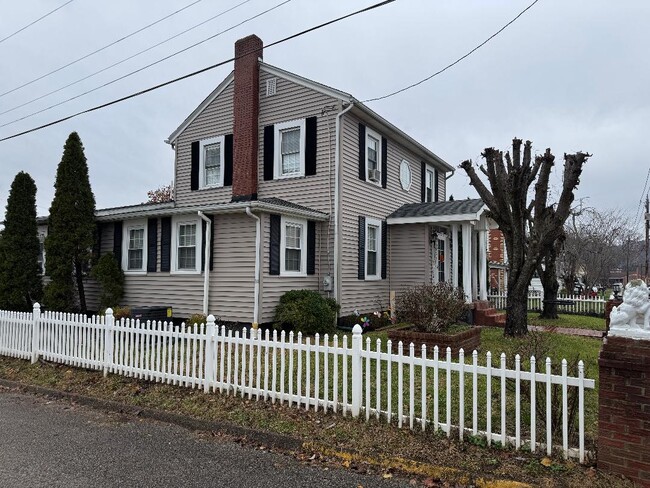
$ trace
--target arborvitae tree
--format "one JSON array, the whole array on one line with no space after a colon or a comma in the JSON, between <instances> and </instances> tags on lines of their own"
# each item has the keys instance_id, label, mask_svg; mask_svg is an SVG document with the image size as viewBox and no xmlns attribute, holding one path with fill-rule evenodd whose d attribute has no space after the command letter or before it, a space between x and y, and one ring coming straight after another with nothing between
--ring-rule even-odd
<instances>
[{"instance_id":1,"label":"arborvitae tree","mask_svg":"<svg viewBox=\"0 0 650 488\"><path fill-rule=\"evenodd\" d=\"M93 267L91 271L91 276L100 283L102 291L100 297L100 309L104 309L108 307L115 307L119 305L124 293L124 273L119 264L112 253L108 253L101 256L98 261Z\"/></svg>"},{"instance_id":2,"label":"arborvitae tree","mask_svg":"<svg viewBox=\"0 0 650 488\"><path fill-rule=\"evenodd\" d=\"M36 186L34 181L28 173L21 172L16 175L11 187L7 202L5 217L5 228L2 234L2 260L0 264L0 279L3 283L0 299L2 308L17 311L32 311L33 303L42 299L42 283L38 265L39 249L39 243L36 219Z\"/></svg>"},{"instance_id":3,"label":"arborvitae tree","mask_svg":"<svg viewBox=\"0 0 650 488\"><path fill-rule=\"evenodd\" d=\"M45 241L46 261L46 274L52 279L45 289L45 303L51 309L61 311L72 311L76 310L75 290L78 294L80 311L86 313L86 305L83 280L90 259L95 233L95 199L90 185L86 160L82 143L77 133L73 131L66 141L62 158L57 170L55 185L55 193L50 210L48 225L48 235Z\"/></svg>"}]
</instances>

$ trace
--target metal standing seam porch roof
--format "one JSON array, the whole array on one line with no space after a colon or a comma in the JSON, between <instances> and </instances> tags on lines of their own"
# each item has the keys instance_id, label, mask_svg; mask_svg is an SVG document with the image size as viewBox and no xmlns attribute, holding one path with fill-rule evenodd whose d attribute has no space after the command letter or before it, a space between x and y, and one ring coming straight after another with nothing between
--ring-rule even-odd
<instances>
[{"instance_id":1,"label":"metal standing seam porch roof","mask_svg":"<svg viewBox=\"0 0 650 488\"><path fill-rule=\"evenodd\" d=\"M481 216L488 208L481 199L469 199L465 200L406 204L399 208L387 217L387 224L427 223L430 222L455 222L473 220L479 220Z\"/></svg>"}]
</instances>

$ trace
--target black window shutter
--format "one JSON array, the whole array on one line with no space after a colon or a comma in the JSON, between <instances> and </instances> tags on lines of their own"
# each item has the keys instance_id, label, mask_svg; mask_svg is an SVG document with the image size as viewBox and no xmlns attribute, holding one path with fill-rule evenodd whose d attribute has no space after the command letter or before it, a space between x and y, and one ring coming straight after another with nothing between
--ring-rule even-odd
<instances>
[{"instance_id":1,"label":"black window shutter","mask_svg":"<svg viewBox=\"0 0 650 488\"><path fill-rule=\"evenodd\" d=\"M157 272L157 250L158 246L157 239L157 218L149 218L147 224L148 240L147 263L147 272Z\"/></svg>"},{"instance_id":2,"label":"black window shutter","mask_svg":"<svg viewBox=\"0 0 650 488\"><path fill-rule=\"evenodd\" d=\"M114 222L114 231L113 250L113 254L118 264L121 269L122 263L122 249L123 229L123 225L122 221Z\"/></svg>"},{"instance_id":3,"label":"black window shutter","mask_svg":"<svg viewBox=\"0 0 650 488\"><path fill-rule=\"evenodd\" d=\"M366 147L366 126L359 122L359 179L366 181L366 153L365 155Z\"/></svg>"},{"instance_id":4,"label":"black window shutter","mask_svg":"<svg viewBox=\"0 0 650 488\"><path fill-rule=\"evenodd\" d=\"M308 117L306 121L305 148L305 175L315 175L316 173L317 136L317 117Z\"/></svg>"},{"instance_id":5,"label":"black window shutter","mask_svg":"<svg viewBox=\"0 0 650 488\"><path fill-rule=\"evenodd\" d=\"M171 217L161 217L161 266L160 272L169 272L171 267Z\"/></svg>"},{"instance_id":6,"label":"black window shutter","mask_svg":"<svg viewBox=\"0 0 650 488\"><path fill-rule=\"evenodd\" d=\"M280 244L281 236L281 219L280 215L272 214L270 216L270 239L269 274L272 275L280 275L280 252L281 242Z\"/></svg>"},{"instance_id":7,"label":"black window shutter","mask_svg":"<svg viewBox=\"0 0 650 488\"><path fill-rule=\"evenodd\" d=\"M264 127L264 177L264 181L273 180L274 174L274 125L270 125Z\"/></svg>"},{"instance_id":8,"label":"black window shutter","mask_svg":"<svg viewBox=\"0 0 650 488\"><path fill-rule=\"evenodd\" d=\"M190 182L192 191L198 190L199 186L199 156L200 150L199 141L191 143L191 180Z\"/></svg>"},{"instance_id":9,"label":"black window shutter","mask_svg":"<svg viewBox=\"0 0 650 488\"><path fill-rule=\"evenodd\" d=\"M97 223L96 228L95 235L95 239L93 247L93 258L95 262L98 260L101 254L101 250L102 228L102 223Z\"/></svg>"},{"instance_id":10,"label":"black window shutter","mask_svg":"<svg viewBox=\"0 0 650 488\"><path fill-rule=\"evenodd\" d=\"M233 134L229 134L225 136L224 141L224 186L232 186L233 168Z\"/></svg>"},{"instance_id":11,"label":"black window shutter","mask_svg":"<svg viewBox=\"0 0 650 488\"><path fill-rule=\"evenodd\" d=\"M213 269L213 262L214 240L214 215L209 215L208 217L211 223L210 228L210 239L209 260L210 258L209 266L209 270L212 271ZM201 271L205 270L205 256L206 238L206 234L207 223L202 220L202 233L201 256Z\"/></svg>"},{"instance_id":12,"label":"black window shutter","mask_svg":"<svg viewBox=\"0 0 650 488\"><path fill-rule=\"evenodd\" d=\"M387 139L384 137L382 137L382 150L381 173L381 180L382 188L386 188L387 186L387 147Z\"/></svg>"},{"instance_id":13,"label":"black window shutter","mask_svg":"<svg viewBox=\"0 0 650 488\"><path fill-rule=\"evenodd\" d=\"M439 179L438 170L434 170L434 186L435 184L434 193L434 201L437 202L439 201Z\"/></svg>"},{"instance_id":14,"label":"black window shutter","mask_svg":"<svg viewBox=\"0 0 650 488\"><path fill-rule=\"evenodd\" d=\"M365 280L365 260L366 220L364 216L359 216L358 233L359 231L358 246L358 280Z\"/></svg>"},{"instance_id":15,"label":"black window shutter","mask_svg":"<svg viewBox=\"0 0 650 488\"><path fill-rule=\"evenodd\" d=\"M387 223L384 219L381 226L381 278L386 280L387 270Z\"/></svg>"},{"instance_id":16,"label":"black window shutter","mask_svg":"<svg viewBox=\"0 0 650 488\"><path fill-rule=\"evenodd\" d=\"M426 200L426 164L425 162L421 162L421 202L425 202Z\"/></svg>"},{"instance_id":17,"label":"black window shutter","mask_svg":"<svg viewBox=\"0 0 650 488\"><path fill-rule=\"evenodd\" d=\"M314 221L307 221L307 260L306 271L308 275L314 275L315 273L316 235L316 227Z\"/></svg>"}]
</instances>

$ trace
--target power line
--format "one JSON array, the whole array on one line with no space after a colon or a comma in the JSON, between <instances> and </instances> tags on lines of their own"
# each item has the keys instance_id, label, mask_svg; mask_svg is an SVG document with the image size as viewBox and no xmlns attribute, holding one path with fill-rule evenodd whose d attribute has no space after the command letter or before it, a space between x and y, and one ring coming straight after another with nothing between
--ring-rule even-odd
<instances>
[{"instance_id":1,"label":"power line","mask_svg":"<svg viewBox=\"0 0 650 488\"><path fill-rule=\"evenodd\" d=\"M0 128L5 127L47 111L71 101L79 98L145 70L160 63L200 45L257 18L288 3L293 0L285 0L280 3L240 22L207 38L200 41L151 63L105 83L96 87L64 100L24 116L5 123L0 125ZM99 71L104 71L109 68L107 68ZM124 60L115 64L120 64ZM224 12L218 15L224 14Z\"/></svg>"},{"instance_id":2,"label":"power line","mask_svg":"<svg viewBox=\"0 0 650 488\"><path fill-rule=\"evenodd\" d=\"M101 69L81 78L26 102L1 112L0 115L3 115L28 105L84 81L136 57L178 37L232 11L252 0L244 0L238 4L211 17L199 23L149 47ZM10 91L5 93L12 93ZM202 0L197 0L197 2Z\"/></svg>"},{"instance_id":3,"label":"power line","mask_svg":"<svg viewBox=\"0 0 650 488\"><path fill-rule=\"evenodd\" d=\"M462 56L455 61L429 76L419 81L383 96L368 99L361 101L365 103L385 99L413 88L439 75L460 62L472 54L498 35L513 23L527 11L535 5L540 0L535 0L523 10L515 17L493 34L484 41Z\"/></svg>"},{"instance_id":4,"label":"power line","mask_svg":"<svg viewBox=\"0 0 650 488\"><path fill-rule=\"evenodd\" d=\"M634 227L636 227L640 219L640 216L639 211L641 207L643 196L646 192L647 187L650 176L650 166L648 169L644 186L640 196L636 212L635 213L635 220Z\"/></svg>"},{"instance_id":5,"label":"power line","mask_svg":"<svg viewBox=\"0 0 650 488\"><path fill-rule=\"evenodd\" d=\"M159 84L142 90L138 92L110 101L45 124L0 139L1 142L22 136L63 122L84 114L96 111L142 95L156 90L203 73L221 66L238 59L236 56L231 58L182 76ZM335 23L343 20L384 6L397 0L385 0L378 3L304 30L274 42L264 47L264 49L275 46L290 40ZM250 53L245 53L239 57L245 56Z\"/></svg>"},{"instance_id":6,"label":"power line","mask_svg":"<svg viewBox=\"0 0 650 488\"><path fill-rule=\"evenodd\" d=\"M94 55L127 39L163 21L193 6L202 1L203 0L195 0L194 2L185 6L139 29L108 44L53 70L12 89L3 93L0 93L0 98L32 84L62 70ZM41 98L40 97L17 107L1 113L6 113L28 104ZM51 92L45 96L56 92Z\"/></svg>"},{"instance_id":7,"label":"power line","mask_svg":"<svg viewBox=\"0 0 650 488\"><path fill-rule=\"evenodd\" d=\"M0 38L0 43L4 42L14 36L47 17L60 9L73 2L75 0L70 0L65 3L35 20L25 26L21 28L9 35L1 39Z\"/></svg>"}]
</instances>

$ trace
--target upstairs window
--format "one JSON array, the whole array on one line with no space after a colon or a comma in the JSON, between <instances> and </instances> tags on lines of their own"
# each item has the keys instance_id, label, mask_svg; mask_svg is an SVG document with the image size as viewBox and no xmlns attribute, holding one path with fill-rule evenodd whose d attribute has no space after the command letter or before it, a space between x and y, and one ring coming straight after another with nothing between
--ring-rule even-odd
<instances>
[{"instance_id":1,"label":"upstairs window","mask_svg":"<svg viewBox=\"0 0 650 488\"><path fill-rule=\"evenodd\" d=\"M207 188L222 187L224 184L224 137L222 136L200 141L200 154L199 179L201 188Z\"/></svg>"},{"instance_id":2,"label":"upstairs window","mask_svg":"<svg viewBox=\"0 0 650 488\"><path fill-rule=\"evenodd\" d=\"M378 134L367 128L366 137L366 161L367 181L380 185L381 183L381 168L380 164L381 158L381 138Z\"/></svg>"},{"instance_id":3,"label":"upstairs window","mask_svg":"<svg viewBox=\"0 0 650 488\"><path fill-rule=\"evenodd\" d=\"M425 174L426 182L426 195L425 202L435 202L435 169L427 165L426 170L426 176Z\"/></svg>"},{"instance_id":4,"label":"upstairs window","mask_svg":"<svg viewBox=\"0 0 650 488\"><path fill-rule=\"evenodd\" d=\"M305 175L305 119L287 122L274 125L275 131L275 178L283 178L299 177Z\"/></svg>"}]
</instances>

